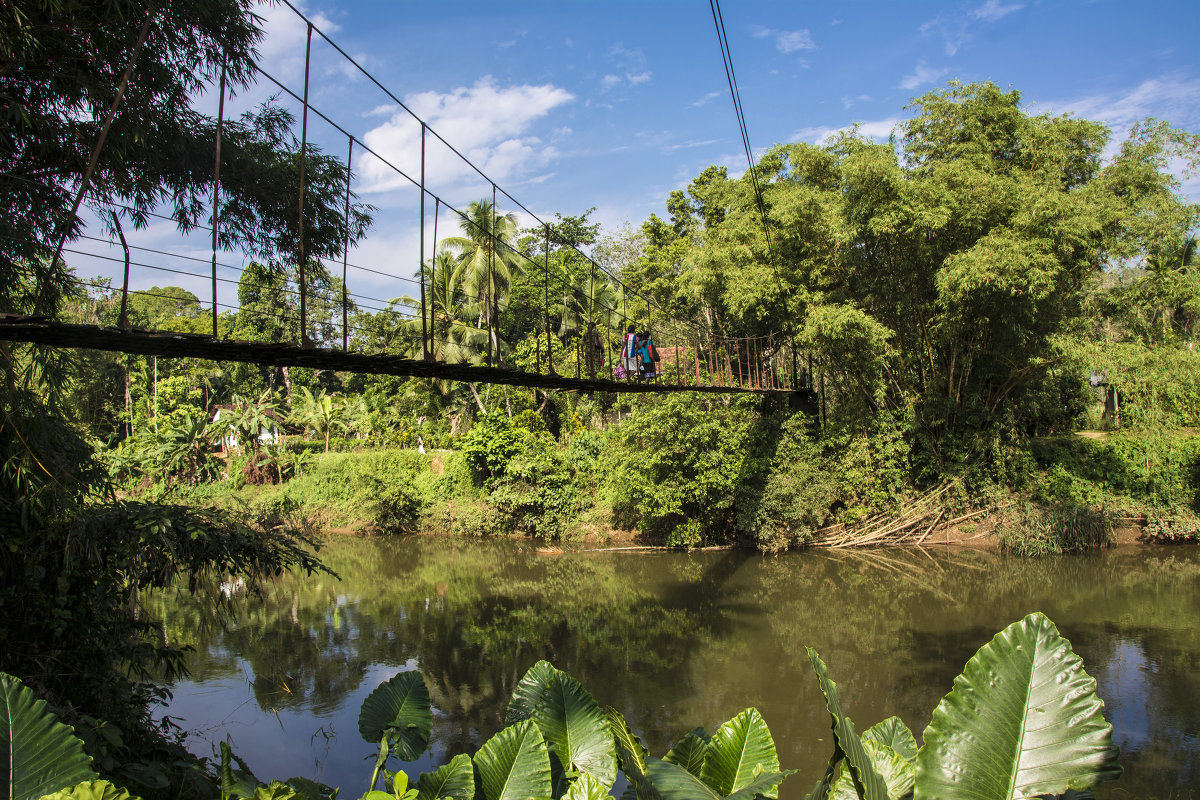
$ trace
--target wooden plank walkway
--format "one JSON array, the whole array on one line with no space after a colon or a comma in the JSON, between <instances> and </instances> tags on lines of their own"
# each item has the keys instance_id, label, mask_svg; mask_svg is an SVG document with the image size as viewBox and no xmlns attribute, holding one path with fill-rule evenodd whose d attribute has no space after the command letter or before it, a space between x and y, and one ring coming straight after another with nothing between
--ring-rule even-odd
<instances>
[{"instance_id":1,"label":"wooden plank walkway","mask_svg":"<svg viewBox=\"0 0 1200 800\"><path fill-rule=\"evenodd\" d=\"M744 393L764 395L789 396L793 404L806 405L816 400L812 390L779 390L730 386L681 386L664 383L643 383L529 373L513 369L417 360L383 354L369 355L322 348L302 348L298 345L214 339L208 336L136 329L129 331L93 325L71 324L24 316L0 315L0 340L33 343L59 347L92 349L152 356L181 358L186 357L281 366L299 366L322 370L442 379L571 391L626 393L696 392L722 394Z\"/></svg>"}]
</instances>

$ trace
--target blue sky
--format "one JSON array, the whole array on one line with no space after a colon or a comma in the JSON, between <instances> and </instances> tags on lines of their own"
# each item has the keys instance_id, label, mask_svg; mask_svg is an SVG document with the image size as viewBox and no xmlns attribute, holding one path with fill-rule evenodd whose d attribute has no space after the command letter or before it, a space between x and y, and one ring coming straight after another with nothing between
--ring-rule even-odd
<instances>
[{"instance_id":1,"label":"blue sky","mask_svg":"<svg viewBox=\"0 0 1200 800\"><path fill-rule=\"evenodd\" d=\"M300 9L394 93L533 212L545 218L598 207L593 217L611 231L626 221L636 226L652 212L663 214L665 197L711 164L725 164L736 175L746 168L709 5L705 0L580 0L440 3L376 0L345 2L305 0ZM965 3L726 0L722 9L752 144L758 152L777 142L817 140L856 122L869 134L885 139L911 98L951 80L993 82L1019 91L1033 112L1070 113L1108 123L1118 142L1133 122L1151 115L1200 133L1200 2L1039 2L1035 0L974 0ZM418 175L419 126L321 40L314 38L311 103L401 167ZM417 260L416 192L376 161L357 157L357 191L380 209L378 224L351 260L411 275ZM261 49L266 71L300 92L303 77L304 25L286 5L261 7L268 36ZM427 163L428 185L459 208L492 190L430 143ZM310 137L334 153L345 154L346 139L310 117ZM264 83L231 104L234 109L262 100L274 88ZM173 235L164 224L138 235L160 243ZM1200 200L1200 183L1193 177L1184 184L1191 197ZM216 106L211 95L200 106Z\"/></svg>"}]
</instances>

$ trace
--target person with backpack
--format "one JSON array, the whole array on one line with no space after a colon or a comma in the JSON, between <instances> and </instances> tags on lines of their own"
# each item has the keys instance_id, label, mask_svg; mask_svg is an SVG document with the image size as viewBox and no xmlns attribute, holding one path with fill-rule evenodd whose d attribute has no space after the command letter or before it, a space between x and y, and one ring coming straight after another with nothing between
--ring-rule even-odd
<instances>
[{"instance_id":1,"label":"person with backpack","mask_svg":"<svg viewBox=\"0 0 1200 800\"><path fill-rule=\"evenodd\" d=\"M635 325L630 324L627 329L623 344L621 355L621 363L624 370L624 377L631 379L639 376L638 341Z\"/></svg>"},{"instance_id":2,"label":"person with backpack","mask_svg":"<svg viewBox=\"0 0 1200 800\"><path fill-rule=\"evenodd\" d=\"M654 381L657 377L657 362L661 359L648 330L638 335L638 348L640 375L643 380Z\"/></svg>"}]
</instances>

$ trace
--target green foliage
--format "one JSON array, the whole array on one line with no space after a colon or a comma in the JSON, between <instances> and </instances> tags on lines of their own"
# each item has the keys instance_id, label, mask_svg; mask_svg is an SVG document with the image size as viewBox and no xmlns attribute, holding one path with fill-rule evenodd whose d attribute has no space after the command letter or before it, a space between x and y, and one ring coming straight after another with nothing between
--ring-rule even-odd
<instances>
[{"instance_id":1,"label":"green foliage","mask_svg":"<svg viewBox=\"0 0 1200 800\"><path fill-rule=\"evenodd\" d=\"M72 729L58 721L46 708L46 702L35 697L34 693L19 680L7 674L0 673L0 782L5 798L12 800L34 800L61 787L94 779L94 774L82 743L74 734Z\"/></svg>"},{"instance_id":2,"label":"green foliage","mask_svg":"<svg viewBox=\"0 0 1200 800\"><path fill-rule=\"evenodd\" d=\"M813 798L899 800L970 792L974 796L1008 800L1035 795L1066 796L1120 775L1111 727L1104 719L1095 683L1052 623L1038 612L1007 627L971 658L934 712L919 750L912 732L893 716L859 733L842 708L838 689L817 652L807 649L834 729L834 750L826 773L808 797ZM359 726L366 741L381 741L371 788L363 799L466 800L480 796L488 800L592 800L606 797L618 765L631 784L625 796L645 800L756 800L777 797L777 786L792 772L782 771L768 726L755 709L747 709L722 725L711 738L700 728L682 738L663 759L651 757L617 709L601 713L591 695L566 674L542 660L522 677L510 701L506 726L471 756L463 754L419 778L412 788L406 773L385 768L393 754L409 762L418 759L427 747L431 728L430 702L421 673L406 671L376 689L363 703ZM221 744L221 786L224 800L324 800L335 791L301 779L264 784L255 779L225 743ZM386 776L391 792L373 790L380 773ZM65 797L101 797L76 790ZM70 730L61 725L60 738L73 740Z\"/></svg>"},{"instance_id":3,"label":"green foliage","mask_svg":"<svg viewBox=\"0 0 1200 800\"><path fill-rule=\"evenodd\" d=\"M1090 438L1075 436L1034 441L1032 447L1033 454L1046 471L1032 491L1034 499L1043 502L1076 502L1097 505L1112 501L1168 507L1177 506L1200 508L1200 437L1184 432L1147 431L1127 434L1110 434L1101 438Z\"/></svg>"},{"instance_id":4,"label":"green foliage","mask_svg":"<svg viewBox=\"0 0 1200 800\"><path fill-rule=\"evenodd\" d=\"M479 773L482 792L486 800L525 800L529 798L545 798L551 796L551 768L547 746L536 724L527 719L505 728L486 742L474 757L476 768Z\"/></svg>"},{"instance_id":5,"label":"green foliage","mask_svg":"<svg viewBox=\"0 0 1200 800\"><path fill-rule=\"evenodd\" d=\"M563 458L540 416L527 410L510 421L503 413L496 411L482 417L462 440L461 451L476 484L487 492L488 501L495 514L495 533L519 532L544 538L554 538L562 532L564 524L573 519L581 508L580 495L576 482L577 470Z\"/></svg>"},{"instance_id":6,"label":"green foliage","mask_svg":"<svg viewBox=\"0 0 1200 800\"><path fill-rule=\"evenodd\" d=\"M137 800L128 791L117 787L107 781L99 780L82 782L68 789L64 789L45 796L42 800Z\"/></svg>"},{"instance_id":7,"label":"green foliage","mask_svg":"<svg viewBox=\"0 0 1200 800\"><path fill-rule=\"evenodd\" d=\"M1113 523L1109 512L1086 505L1064 502L1045 507L1023 504L1016 510L1007 513L997 531L1001 549L1024 556L1034 556L1089 551L1114 543Z\"/></svg>"},{"instance_id":8,"label":"green foliage","mask_svg":"<svg viewBox=\"0 0 1200 800\"><path fill-rule=\"evenodd\" d=\"M731 400L727 407L719 401L671 395L658 404L644 406L611 435L613 446L604 457L607 496L619 523L636 524L643 533L674 546L693 546L711 541L723 541L734 528L735 513L734 500L745 462L754 419L754 400L742 397Z\"/></svg>"},{"instance_id":9,"label":"green foliage","mask_svg":"<svg viewBox=\"0 0 1200 800\"><path fill-rule=\"evenodd\" d=\"M1036 612L1006 628L972 657L948 694L937 707L924 734L924 745L917 757L917 792L922 795L964 794L1009 799L1084 789L1122 774L1112 740L1112 726L1102 716L1103 703L1096 695L1096 682L1083 669L1082 662L1046 616Z\"/></svg>"},{"instance_id":10,"label":"green foliage","mask_svg":"<svg viewBox=\"0 0 1200 800\"><path fill-rule=\"evenodd\" d=\"M398 757L406 761L415 761L427 747L432 726L431 701L422 674L416 671L400 673L378 687L365 699L360 710L359 732L367 742L374 743L386 736Z\"/></svg>"},{"instance_id":11,"label":"green foliage","mask_svg":"<svg viewBox=\"0 0 1200 800\"><path fill-rule=\"evenodd\" d=\"M421 775L418 784L418 800L473 800L475 793L475 775L471 757L465 754L460 754L432 772Z\"/></svg>"}]
</instances>

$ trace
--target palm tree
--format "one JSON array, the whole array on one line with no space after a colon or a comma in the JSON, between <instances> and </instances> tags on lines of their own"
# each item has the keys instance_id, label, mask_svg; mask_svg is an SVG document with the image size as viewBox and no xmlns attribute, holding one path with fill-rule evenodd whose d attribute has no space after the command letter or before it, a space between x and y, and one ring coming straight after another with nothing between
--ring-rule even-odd
<instances>
[{"instance_id":1,"label":"palm tree","mask_svg":"<svg viewBox=\"0 0 1200 800\"><path fill-rule=\"evenodd\" d=\"M323 436L325 444L325 453L328 453L331 434L334 428L341 426L342 407L339 403L335 403L333 397L322 391L316 396L306 387L301 387L299 401L292 409L291 417L294 422L314 431L319 436Z\"/></svg>"},{"instance_id":2,"label":"palm tree","mask_svg":"<svg viewBox=\"0 0 1200 800\"><path fill-rule=\"evenodd\" d=\"M422 277L426 287L426 313L425 326L431 338L431 350L434 360L449 363L482 363L482 352L488 342L488 332L471 321L480 319L482 312L481 304L469 301L462 288L459 257L444 247L436 256L434 262L423 265L423 271L431 274ZM419 301L406 295L389 301L394 305L400 304L419 309ZM422 321L419 316L404 323L414 334L422 334ZM414 356L420 351L414 346Z\"/></svg>"},{"instance_id":3,"label":"palm tree","mask_svg":"<svg viewBox=\"0 0 1200 800\"><path fill-rule=\"evenodd\" d=\"M497 363L501 362L497 320L500 310L505 306L513 274L521 270L521 260L511 242L517 233L517 221L514 214L498 215L493 203L485 199L471 202L460 223L465 236L445 238L443 245L459 251L454 277L470 301L479 304L478 324L487 331L489 363L493 352Z\"/></svg>"}]
</instances>

